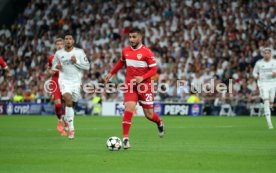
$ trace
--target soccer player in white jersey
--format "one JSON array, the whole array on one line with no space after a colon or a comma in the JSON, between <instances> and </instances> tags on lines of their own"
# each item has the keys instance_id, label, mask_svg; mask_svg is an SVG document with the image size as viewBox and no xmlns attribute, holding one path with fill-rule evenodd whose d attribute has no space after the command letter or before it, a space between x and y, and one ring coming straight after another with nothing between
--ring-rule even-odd
<instances>
[{"instance_id":1,"label":"soccer player in white jersey","mask_svg":"<svg viewBox=\"0 0 276 173\"><path fill-rule=\"evenodd\" d=\"M270 105L272 105L274 101L275 96L276 78L276 61L272 57L272 53L271 49L267 48L263 49L263 54L264 58L256 62L253 72L253 75L258 82L259 92L260 90L260 97L263 99L264 103L264 112L267 122L269 129L273 129L273 125L271 119L271 114Z\"/></svg>"},{"instance_id":2,"label":"soccer player in white jersey","mask_svg":"<svg viewBox=\"0 0 276 173\"><path fill-rule=\"evenodd\" d=\"M65 43L65 47L62 49L57 51L54 56L52 68L54 70L59 70L59 79L58 81L62 96L65 102L65 117L68 122L69 126L69 139L74 139L74 133L75 135L74 126L74 115L73 102L76 103L80 95L80 91L81 87L83 72L85 70L89 70L90 66L89 62L83 50L78 48L74 47L74 39L72 34L66 34L64 38Z\"/></svg>"}]
</instances>

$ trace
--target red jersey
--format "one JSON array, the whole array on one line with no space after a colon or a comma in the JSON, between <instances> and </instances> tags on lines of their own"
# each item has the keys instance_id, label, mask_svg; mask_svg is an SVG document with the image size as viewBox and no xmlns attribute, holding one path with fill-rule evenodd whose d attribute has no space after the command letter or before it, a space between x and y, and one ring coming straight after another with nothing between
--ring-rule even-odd
<instances>
[{"instance_id":1,"label":"red jersey","mask_svg":"<svg viewBox=\"0 0 276 173\"><path fill-rule=\"evenodd\" d=\"M126 82L130 82L135 76L142 76L144 77L144 81L142 82L149 82L151 81L150 77L143 76L148 73L152 67L156 67L156 61L154 55L150 49L143 45L142 44L139 48L135 49L134 50L131 46L125 47L122 51L122 56L121 61L125 62L126 66Z\"/></svg>"},{"instance_id":2,"label":"red jersey","mask_svg":"<svg viewBox=\"0 0 276 173\"><path fill-rule=\"evenodd\" d=\"M4 69L6 69L7 68L7 64L6 63L2 57L0 57L0 66Z\"/></svg>"},{"instance_id":3,"label":"red jersey","mask_svg":"<svg viewBox=\"0 0 276 173\"><path fill-rule=\"evenodd\" d=\"M54 58L54 55L52 55L48 57L48 65L51 69L52 67L52 62ZM58 78L59 77L59 73L57 70L53 76L52 74L52 78Z\"/></svg>"}]
</instances>

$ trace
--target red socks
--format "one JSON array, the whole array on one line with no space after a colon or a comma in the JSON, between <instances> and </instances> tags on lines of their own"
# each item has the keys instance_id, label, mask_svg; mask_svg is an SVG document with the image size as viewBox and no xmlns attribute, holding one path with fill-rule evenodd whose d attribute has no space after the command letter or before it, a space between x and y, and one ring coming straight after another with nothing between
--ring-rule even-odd
<instances>
[{"instance_id":1,"label":"red socks","mask_svg":"<svg viewBox=\"0 0 276 173\"><path fill-rule=\"evenodd\" d=\"M133 114L132 112L126 111L125 110L122 124L123 132L123 136L124 138L128 138L129 132L129 130L131 126L131 122Z\"/></svg>"},{"instance_id":2,"label":"red socks","mask_svg":"<svg viewBox=\"0 0 276 173\"><path fill-rule=\"evenodd\" d=\"M55 111L58 118L60 121L62 114L62 105L60 104L55 104Z\"/></svg>"},{"instance_id":3,"label":"red socks","mask_svg":"<svg viewBox=\"0 0 276 173\"><path fill-rule=\"evenodd\" d=\"M130 131L131 124L133 113L128 111L125 111L124 113L123 122L122 120L123 136L124 138L128 138L129 134L129 129ZM153 122L155 122L159 127L161 122L161 121L157 113L153 113L153 115L152 119L148 119Z\"/></svg>"},{"instance_id":4,"label":"red socks","mask_svg":"<svg viewBox=\"0 0 276 173\"><path fill-rule=\"evenodd\" d=\"M153 113L153 115L152 119L148 119L153 122L154 122L159 126L161 121L157 113Z\"/></svg>"}]
</instances>

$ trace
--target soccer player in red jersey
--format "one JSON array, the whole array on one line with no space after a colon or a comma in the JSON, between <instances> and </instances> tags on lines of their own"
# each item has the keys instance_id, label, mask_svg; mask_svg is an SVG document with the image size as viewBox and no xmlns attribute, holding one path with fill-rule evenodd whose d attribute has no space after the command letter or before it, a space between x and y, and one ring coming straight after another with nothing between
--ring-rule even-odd
<instances>
[{"instance_id":1,"label":"soccer player in red jersey","mask_svg":"<svg viewBox=\"0 0 276 173\"><path fill-rule=\"evenodd\" d=\"M156 60L151 50L142 44L142 34L141 30L137 28L133 28L129 33L129 38L130 46L125 47L122 51L122 57L117 63L111 71L105 78L105 82L108 82L113 75L120 69L124 66L126 66L126 84L128 89L124 93L124 100L125 110L123 119L122 123L123 133L123 145L124 149L130 148L129 137L129 132L131 125L132 118L136 105L138 101L143 108L144 113L147 119L157 124L158 129L160 138L164 136L164 128L163 121L159 118L158 114L153 112L153 105L154 97L151 88L151 77L155 75L157 70Z\"/></svg>"},{"instance_id":2,"label":"soccer player in red jersey","mask_svg":"<svg viewBox=\"0 0 276 173\"><path fill-rule=\"evenodd\" d=\"M54 55L52 55L48 57L48 69L49 71L52 76L51 81L49 86L50 86L51 93L54 101L55 106L55 110L58 120L57 130L61 133L62 136L66 136L66 132L63 128L62 121L62 111L61 94L60 89L58 84L59 72L57 71L51 70L53 58L54 58ZM64 42L62 38L58 38L55 42L55 47L56 51L62 49L64 46ZM68 127L68 125L65 121L65 129L67 125Z\"/></svg>"}]
</instances>

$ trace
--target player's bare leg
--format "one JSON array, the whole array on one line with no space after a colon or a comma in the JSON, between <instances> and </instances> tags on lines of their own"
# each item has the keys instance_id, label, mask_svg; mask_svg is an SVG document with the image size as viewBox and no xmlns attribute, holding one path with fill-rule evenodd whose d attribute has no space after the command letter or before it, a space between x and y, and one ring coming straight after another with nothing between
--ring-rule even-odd
<instances>
[{"instance_id":1,"label":"player's bare leg","mask_svg":"<svg viewBox=\"0 0 276 173\"><path fill-rule=\"evenodd\" d=\"M65 110L66 114L65 116L69 126L69 139L74 139L74 115L73 104L72 97L70 93L65 93L63 96L63 98L65 102L66 107Z\"/></svg>"},{"instance_id":2,"label":"player's bare leg","mask_svg":"<svg viewBox=\"0 0 276 173\"><path fill-rule=\"evenodd\" d=\"M124 103L125 107L125 110L123 119L122 123L123 135L123 148L126 149L130 148L129 137L129 132L131 125L132 118L133 114L134 111L136 106L136 102L132 101L128 101L130 102L126 102Z\"/></svg>"},{"instance_id":3,"label":"player's bare leg","mask_svg":"<svg viewBox=\"0 0 276 173\"><path fill-rule=\"evenodd\" d=\"M269 99L265 99L264 102L264 112L268 126L269 129L273 129L273 127L271 119L271 115L270 104Z\"/></svg>"},{"instance_id":4,"label":"player's bare leg","mask_svg":"<svg viewBox=\"0 0 276 173\"><path fill-rule=\"evenodd\" d=\"M158 128L159 136L162 137L164 136L164 126L163 121L159 118L158 114L153 112L153 108L143 108L144 113L147 119L151 121L156 123Z\"/></svg>"}]
</instances>

